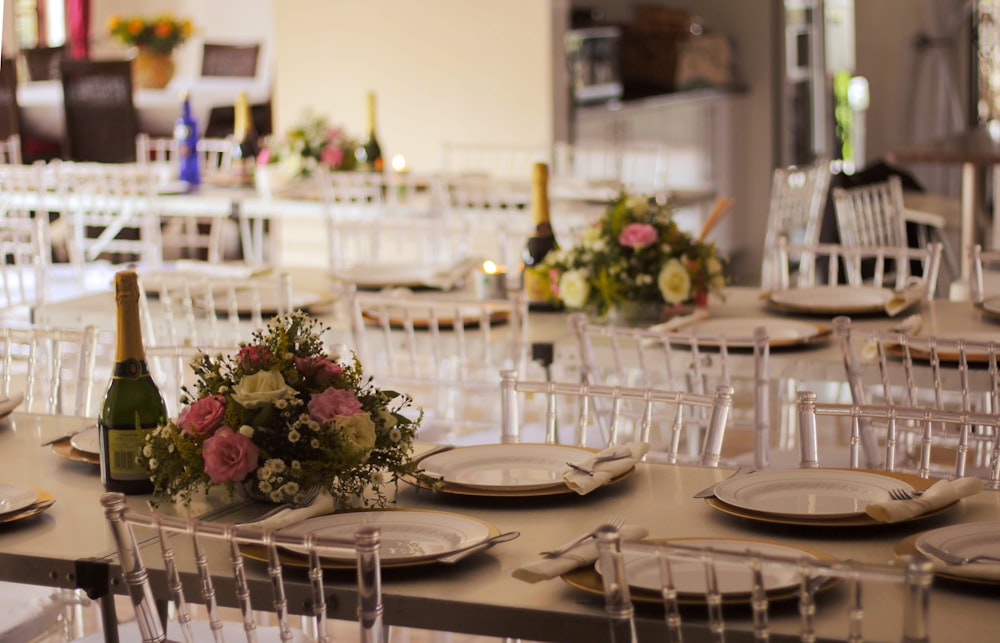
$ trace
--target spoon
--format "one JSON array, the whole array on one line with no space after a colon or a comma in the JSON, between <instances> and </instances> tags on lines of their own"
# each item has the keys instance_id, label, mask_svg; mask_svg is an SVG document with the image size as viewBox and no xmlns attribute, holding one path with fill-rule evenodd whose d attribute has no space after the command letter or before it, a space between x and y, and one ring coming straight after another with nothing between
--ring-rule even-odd
<instances>
[{"instance_id":1,"label":"spoon","mask_svg":"<svg viewBox=\"0 0 1000 643\"><path fill-rule=\"evenodd\" d=\"M458 549L453 551L446 556L437 559L437 562L448 564L453 564L475 553L486 550L497 544L512 540L520 536L520 531L509 531L491 537L481 542Z\"/></svg>"}]
</instances>

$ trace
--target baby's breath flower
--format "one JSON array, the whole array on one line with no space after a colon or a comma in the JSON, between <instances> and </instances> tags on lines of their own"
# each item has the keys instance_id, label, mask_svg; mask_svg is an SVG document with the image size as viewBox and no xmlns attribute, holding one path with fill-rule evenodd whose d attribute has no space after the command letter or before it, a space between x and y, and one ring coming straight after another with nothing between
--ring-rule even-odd
<instances>
[{"instance_id":1,"label":"baby's breath flower","mask_svg":"<svg viewBox=\"0 0 1000 643\"><path fill-rule=\"evenodd\" d=\"M249 438L253 438L255 432L253 427L248 425L244 425L240 427L239 432L242 435Z\"/></svg>"},{"instance_id":2,"label":"baby's breath flower","mask_svg":"<svg viewBox=\"0 0 1000 643\"><path fill-rule=\"evenodd\" d=\"M299 441L302 435L297 431L293 429L289 432L287 437L289 442L295 443Z\"/></svg>"},{"instance_id":3,"label":"baby's breath flower","mask_svg":"<svg viewBox=\"0 0 1000 643\"><path fill-rule=\"evenodd\" d=\"M401 439L402 435L401 431L397 428L390 429L389 436L390 440L394 443L398 443Z\"/></svg>"}]
</instances>

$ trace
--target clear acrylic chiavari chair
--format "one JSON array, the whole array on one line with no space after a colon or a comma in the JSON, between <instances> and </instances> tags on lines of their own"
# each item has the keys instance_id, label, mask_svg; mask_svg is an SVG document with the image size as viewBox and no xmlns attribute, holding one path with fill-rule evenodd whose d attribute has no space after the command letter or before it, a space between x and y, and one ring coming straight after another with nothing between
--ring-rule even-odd
<instances>
[{"instance_id":1,"label":"clear acrylic chiavari chair","mask_svg":"<svg viewBox=\"0 0 1000 643\"><path fill-rule=\"evenodd\" d=\"M95 382L105 382L96 376L99 335L97 327L89 326L83 329L61 328L0 328L0 366L2 370L2 394L7 397L20 392L25 396L21 410L32 413L75 415L81 417L96 417Z\"/></svg>"}]
</instances>

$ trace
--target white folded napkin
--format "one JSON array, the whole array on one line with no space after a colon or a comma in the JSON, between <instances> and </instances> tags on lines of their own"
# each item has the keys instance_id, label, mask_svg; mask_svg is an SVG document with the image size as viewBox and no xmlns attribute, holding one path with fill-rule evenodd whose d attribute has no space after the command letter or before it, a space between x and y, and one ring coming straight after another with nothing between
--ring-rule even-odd
<instances>
[{"instance_id":1,"label":"white folded napkin","mask_svg":"<svg viewBox=\"0 0 1000 643\"><path fill-rule=\"evenodd\" d=\"M909 283L903 288L894 292L893 296L887 301L884 308L888 316L894 317L919 301L925 298L927 293L927 285L924 280L918 279Z\"/></svg>"},{"instance_id":2,"label":"white folded napkin","mask_svg":"<svg viewBox=\"0 0 1000 643\"><path fill-rule=\"evenodd\" d=\"M869 504L866 508L867 515L876 520L886 523L897 522L918 516L946 506L962 498L976 494L982 490L982 481L975 477L966 477L954 481L944 480L939 480L920 496L910 500L891 500L879 503Z\"/></svg>"},{"instance_id":3,"label":"white folded napkin","mask_svg":"<svg viewBox=\"0 0 1000 643\"><path fill-rule=\"evenodd\" d=\"M591 537L559 557L551 558L542 558L517 568L511 574L516 578L531 583L552 579L577 568L591 564L597 560L599 552L595 540ZM640 540L648 536L648 529L637 525L625 524L620 530L622 540Z\"/></svg>"},{"instance_id":4,"label":"white folded napkin","mask_svg":"<svg viewBox=\"0 0 1000 643\"><path fill-rule=\"evenodd\" d=\"M482 264L482 259L467 257L444 269L438 271L428 276L422 283L426 286L447 291L455 288L462 283L471 271Z\"/></svg>"},{"instance_id":5,"label":"white folded napkin","mask_svg":"<svg viewBox=\"0 0 1000 643\"><path fill-rule=\"evenodd\" d=\"M660 332L668 332L675 331L708 318L709 314L707 309L699 307L689 314L676 316L664 322L649 327L649 330Z\"/></svg>"},{"instance_id":6,"label":"white folded napkin","mask_svg":"<svg viewBox=\"0 0 1000 643\"><path fill-rule=\"evenodd\" d=\"M611 446L587 459L577 463L579 466L594 470L594 476L569 468L563 473L563 480L569 487L580 495L584 495L606 484L611 480L628 471L649 451L649 445L644 442L634 442L626 445ZM622 458L603 462L595 463L599 458L613 455L621 450L627 450L628 455Z\"/></svg>"},{"instance_id":7,"label":"white folded napkin","mask_svg":"<svg viewBox=\"0 0 1000 643\"><path fill-rule=\"evenodd\" d=\"M286 508L263 520L245 523L272 529L279 529L305 520L314 517L330 514L334 512L336 507L334 500L328 491L324 490L308 505L300 508Z\"/></svg>"},{"instance_id":8,"label":"white folded napkin","mask_svg":"<svg viewBox=\"0 0 1000 643\"><path fill-rule=\"evenodd\" d=\"M0 398L0 417L7 415L14 411L24 400L24 395L21 391L16 393L12 393L9 397L4 398Z\"/></svg>"},{"instance_id":9,"label":"white folded napkin","mask_svg":"<svg viewBox=\"0 0 1000 643\"><path fill-rule=\"evenodd\" d=\"M918 335L922 329L923 319L921 313L915 313L904 318L897 324L890 328L891 331L911 335ZM863 362L872 363L877 359L877 341L873 338L867 341L862 347L860 356Z\"/></svg>"}]
</instances>

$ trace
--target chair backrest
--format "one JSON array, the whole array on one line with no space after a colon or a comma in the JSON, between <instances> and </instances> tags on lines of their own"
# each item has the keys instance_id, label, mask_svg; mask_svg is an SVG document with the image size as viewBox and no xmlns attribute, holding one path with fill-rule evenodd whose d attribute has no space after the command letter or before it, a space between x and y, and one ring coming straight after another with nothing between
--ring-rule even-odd
<instances>
[{"instance_id":1,"label":"chair backrest","mask_svg":"<svg viewBox=\"0 0 1000 643\"><path fill-rule=\"evenodd\" d=\"M933 581L933 564L921 555L914 556L906 566L828 560L806 555L781 555L754 548L752 543L722 543L718 545L698 546L680 541L657 543L623 542L619 531L611 525L605 525L594 531L609 623L614 641L637 642L629 575L643 569L659 570L660 584L658 595L662 597L665 612L663 640L681 641L691 612L681 606L695 592L683 591L685 578L702 578L704 609L697 618L704 640L723 641L727 630L724 592L747 597L748 608L752 613L753 633L746 636L757 641L770 640L771 599L765 578L788 578L796 591L801 641L827 639L816 635L817 617L824 607L816 602L816 592L826 585L842 582L847 585L848 601L842 617L849 641L862 641L865 615L882 609L872 607L875 600L862 598L870 593L875 597L880 596L883 588L903 597L898 632L902 641L927 641L930 594ZM719 588L723 572L732 582L725 591ZM743 578L746 585L736 584Z\"/></svg>"},{"instance_id":2,"label":"chair backrest","mask_svg":"<svg viewBox=\"0 0 1000 643\"><path fill-rule=\"evenodd\" d=\"M248 77L256 77L260 44L241 45L213 43L204 43L203 50L201 72L201 76Z\"/></svg>"},{"instance_id":3,"label":"chair backrest","mask_svg":"<svg viewBox=\"0 0 1000 643\"><path fill-rule=\"evenodd\" d=\"M541 422L544 442L602 447L636 441L650 443L655 429L665 433L664 442L668 445L663 458L670 463L690 463L714 467L719 466L723 439L728 425L733 399L733 387L721 385L708 395L668 389L520 379L516 371L504 370L501 374L501 439L502 443L536 442L541 440L525 435L523 429L532 421ZM696 450L681 452L682 437L691 421L704 425L703 436ZM641 405L641 420L636 431L627 431L623 425L631 422L623 413L625 404ZM709 420L701 423L701 416L707 413ZM600 421L607 408L607 422ZM533 412L541 414L536 418L530 417Z\"/></svg>"},{"instance_id":4,"label":"chair backrest","mask_svg":"<svg viewBox=\"0 0 1000 643\"><path fill-rule=\"evenodd\" d=\"M151 266L159 265L162 261L159 207L157 188L159 178L155 168L141 165L102 163L81 163L62 162L53 165L57 191L63 206L62 215L66 217L71 230L68 247L70 261L81 275L85 266L103 256L118 260L139 261Z\"/></svg>"},{"instance_id":5,"label":"chair backrest","mask_svg":"<svg viewBox=\"0 0 1000 643\"><path fill-rule=\"evenodd\" d=\"M47 298L47 275L50 264L51 246L49 238L47 217L39 216L34 218L0 217L0 308L7 309L25 306L30 310L46 302Z\"/></svg>"},{"instance_id":6,"label":"chair backrest","mask_svg":"<svg viewBox=\"0 0 1000 643\"><path fill-rule=\"evenodd\" d=\"M735 400L728 430L751 429L753 438L755 469L769 467L770 409L769 340L766 327L761 326L746 336L702 336L653 329L591 323L584 313L574 313L569 319L576 338L583 379L588 384L681 390L706 395L720 385L735 387ZM653 443L651 453L667 446Z\"/></svg>"},{"instance_id":7,"label":"chair backrest","mask_svg":"<svg viewBox=\"0 0 1000 643\"><path fill-rule=\"evenodd\" d=\"M782 167L776 168L773 173L767 227L765 235L764 258L761 279L761 288L772 288L776 277L772 273L773 265L770 260L776 250L780 238L784 237L794 244L812 245L819 242L822 216L828 196L831 175L828 159L821 159L810 165ZM811 267L811 262L805 261L805 267Z\"/></svg>"},{"instance_id":8,"label":"chair backrest","mask_svg":"<svg viewBox=\"0 0 1000 643\"><path fill-rule=\"evenodd\" d=\"M849 188L834 187L832 191L840 243L852 247L891 246L907 246L905 211L901 180L899 176L893 175L885 181ZM854 269L848 265L848 270Z\"/></svg>"},{"instance_id":9,"label":"chair backrest","mask_svg":"<svg viewBox=\"0 0 1000 643\"><path fill-rule=\"evenodd\" d=\"M0 138L6 139L14 135L20 135L20 110L17 97L17 72L13 59L3 58L0 62Z\"/></svg>"},{"instance_id":10,"label":"chair backrest","mask_svg":"<svg viewBox=\"0 0 1000 643\"><path fill-rule=\"evenodd\" d=\"M878 469L911 473L923 478L944 478L955 479L970 476L982 478L985 488L1000 491L1000 417L994 412L979 412L918 406L887 404L833 403L817 402L816 394L810 391L798 391L798 414L802 468L819 468L825 462L818 446L818 418L824 418L834 425L834 430L845 430L843 424L849 424L851 468ZM987 444L986 458L981 468L966 468L966 455L977 440ZM874 466L863 459L866 438L882 450L879 466ZM954 465L944 470L939 466L951 454ZM919 436L912 446L904 439L907 433Z\"/></svg>"},{"instance_id":11,"label":"chair backrest","mask_svg":"<svg viewBox=\"0 0 1000 643\"><path fill-rule=\"evenodd\" d=\"M233 525L128 509L123 494L109 493L102 496L101 503L118 551L122 575L130 597L143 643L166 640L156 601L173 600L185 640L193 640L190 603L203 605L213 634L223 637L219 603L233 601L240 606L245 640L255 640L257 599L251 603L251 596L270 595L272 608L269 615L277 618L280 640L291 640L293 634L289 619L289 605L311 605L311 613L307 615L318 642L327 643L331 641L327 620L327 588L324 578L337 578L324 572L321 557L343 558L344 548L353 549L357 576L358 617L361 642L376 643L384 641L380 554L381 536L378 526L361 526L350 540L308 533L294 537L252 524ZM285 578L285 546L303 550L301 566L309 568L308 580ZM163 559L164 573L154 576L148 573L144 559L144 546L135 531L154 539L155 557ZM267 562L267 572L257 572L245 564L240 550L259 549ZM227 587L233 587L231 598L221 602L217 597ZM193 575L198 581L185 585L192 590L186 593L181 578ZM337 580L338 590L344 585Z\"/></svg>"},{"instance_id":12,"label":"chair backrest","mask_svg":"<svg viewBox=\"0 0 1000 643\"><path fill-rule=\"evenodd\" d=\"M445 142L442 149L442 164L443 172L448 175L475 175L492 177L497 179L530 181L533 163L549 161L549 152L542 147L528 145L506 144L491 144L476 142Z\"/></svg>"},{"instance_id":13,"label":"chair backrest","mask_svg":"<svg viewBox=\"0 0 1000 643\"><path fill-rule=\"evenodd\" d=\"M179 142L171 137L152 137L145 133L139 133L135 138L137 162L157 165L166 176L175 176L177 172L177 157ZM209 177L213 174L228 172L232 166L232 155L234 144L230 137L224 138L199 138L197 145L197 149L202 177Z\"/></svg>"},{"instance_id":14,"label":"chair backrest","mask_svg":"<svg viewBox=\"0 0 1000 643\"><path fill-rule=\"evenodd\" d=\"M983 304L992 286L996 288L996 292L1000 295L1000 278L996 274L1000 266L1000 250L983 250L980 244L974 244L969 258L970 264L970 296L972 303L978 306Z\"/></svg>"},{"instance_id":15,"label":"chair backrest","mask_svg":"<svg viewBox=\"0 0 1000 643\"><path fill-rule=\"evenodd\" d=\"M0 328L0 363L3 371L2 375L3 395L8 396L19 391L24 393L23 411L33 413L58 414L91 417L96 416L96 403L93 399L99 335L96 326L89 326L84 329L52 328Z\"/></svg>"},{"instance_id":16,"label":"chair backrest","mask_svg":"<svg viewBox=\"0 0 1000 643\"><path fill-rule=\"evenodd\" d=\"M23 57L27 71L28 81L60 80L61 75L61 63L66 56L65 46L56 46L54 47L38 47L21 49L20 53Z\"/></svg>"},{"instance_id":17,"label":"chair backrest","mask_svg":"<svg viewBox=\"0 0 1000 643\"><path fill-rule=\"evenodd\" d=\"M844 284L853 285L867 285L890 288L901 291L916 284L926 287L926 298L932 299L936 290L940 269L942 248L940 243L931 243L922 248L911 248L904 246L876 246L860 247L837 244L791 244L784 238L780 238L776 252L770 257L774 279L771 290L785 290L789 288ZM806 261L810 266L804 267Z\"/></svg>"},{"instance_id":18,"label":"chair backrest","mask_svg":"<svg viewBox=\"0 0 1000 643\"><path fill-rule=\"evenodd\" d=\"M135 162L135 138L139 131L138 116L134 103L130 60L72 60L66 59L61 62L61 70L66 128L65 153L69 160L120 163Z\"/></svg>"},{"instance_id":19,"label":"chair backrest","mask_svg":"<svg viewBox=\"0 0 1000 643\"><path fill-rule=\"evenodd\" d=\"M466 435L487 428L495 438L498 418L488 410L494 406L500 369L527 369L527 342L528 320L527 302L521 292L505 298L478 300L462 294L433 296L393 292L364 292L348 285L345 289L345 304L349 315L354 350L379 385L405 389L423 410L422 439Z\"/></svg>"},{"instance_id":20,"label":"chair backrest","mask_svg":"<svg viewBox=\"0 0 1000 643\"><path fill-rule=\"evenodd\" d=\"M850 317L836 317L833 324L842 353L853 402L860 405L877 404L956 410L968 413L996 414L1000 409L1000 372L997 361L1000 341L947 338L893 331L867 333L860 337L854 336ZM996 430L981 426L972 427L967 435L946 433L943 425L934 428L934 439L956 449L954 464L948 475L963 477L967 467L983 469L989 466ZM918 442L925 437L925 425L900 422L896 427L900 437L901 457L916 461ZM860 428L868 464L898 466L893 462L883 463L867 421ZM920 464L920 475L930 474ZM968 463L970 450L973 462Z\"/></svg>"}]
</instances>

